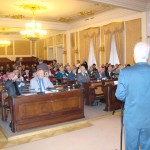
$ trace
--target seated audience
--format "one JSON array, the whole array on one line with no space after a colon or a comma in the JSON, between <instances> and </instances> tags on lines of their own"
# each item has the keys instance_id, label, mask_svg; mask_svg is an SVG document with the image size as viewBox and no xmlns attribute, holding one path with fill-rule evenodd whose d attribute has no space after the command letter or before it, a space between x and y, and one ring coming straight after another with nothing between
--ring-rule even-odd
<instances>
[{"instance_id":1,"label":"seated audience","mask_svg":"<svg viewBox=\"0 0 150 150\"><path fill-rule=\"evenodd\" d=\"M77 74L78 72L79 67L80 69L80 60L77 60L76 69L77 67L76 72Z\"/></svg>"},{"instance_id":2,"label":"seated audience","mask_svg":"<svg viewBox=\"0 0 150 150\"><path fill-rule=\"evenodd\" d=\"M53 84L54 71L52 70L52 66L50 65L48 65L48 69L47 74L48 72L48 77Z\"/></svg>"},{"instance_id":3,"label":"seated audience","mask_svg":"<svg viewBox=\"0 0 150 150\"><path fill-rule=\"evenodd\" d=\"M64 70L64 67L60 67L59 70L59 71L56 76L57 79L60 84L62 82L60 81L64 78L67 78L67 75Z\"/></svg>"},{"instance_id":4,"label":"seated audience","mask_svg":"<svg viewBox=\"0 0 150 150\"><path fill-rule=\"evenodd\" d=\"M88 69L88 75L90 76L94 76L95 74L94 69L93 71L93 66L89 66L91 67Z\"/></svg>"},{"instance_id":5,"label":"seated audience","mask_svg":"<svg viewBox=\"0 0 150 150\"><path fill-rule=\"evenodd\" d=\"M5 86L8 93L8 96L17 97L15 96L20 95L24 92L22 91L27 88L24 82L22 81L18 81L18 77L17 74L16 76L14 72L10 72L8 75L8 79L5 83Z\"/></svg>"},{"instance_id":6,"label":"seated audience","mask_svg":"<svg viewBox=\"0 0 150 150\"><path fill-rule=\"evenodd\" d=\"M22 66L22 60L24 59L20 58L18 59L20 60L16 61L15 65L18 67Z\"/></svg>"},{"instance_id":7,"label":"seated audience","mask_svg":"<svg viewBox=\"0 0 150 150\"><path fill-rule=\"evenodd\" d=\"M59 67L59 63L58 65L57 60L53 60L53 67L58 69Z\"/></svg>"},{"instance_id":8,"label":"seated audience","mask_svg":"<svg viewBox=\"0 0 150 150\"><path fill-rule=\"evenodd\" d=\"M6 71L3 66L0 66L0 74L3 75L7 72Z\"/></svg>"},{"instance_id":9,"label":"seated audience","mask_svg":"<svg viewBox=\"0 0 150 150\"><path fill-rule=\"evenodd\" d=\"M74 81L75 79L75 74L73 72L73 67L68 66L66 67L67 71L67 81Z\"/></svg>"},{"instance_id":10,"label":"seated audience","mask_svg":"<svg viewBox=\"0 0 150 150\"><path fill-rule=\"evenodd\" d=\"M88 70L88 65L86 61L84 60L83 59L82 65L84 65L86 70Z\"/></svg>"},{"instance_id":11,"label":"seated audience","mask_svg":"<svg viewBox=\"0 0 150 150\"><path fill-rule=\"evenodd\" d=\"M106 71L106 76L109 80L110 79L114 78L114 75L112 66L109 66L107 72Z\"/></svg>"},{"instance_id":12,"label":"seated audience","mask_svg":"<svg viewBox=\"0 0 150 150\"><path fill-rule=\"evenodd\" d=\"M93 66L93 71L96 72L97 72L96 64L91 65Z\"/></svg>"},{"instance_id":13,"label":"seated audience","mask_svg":"<svg viewBox=\"0 0 150 150\"><path fill-rule=\"evenodd\" d=\"M45 70L39 69L37 72L37 76L31 79L30 82L30 89L32 89L33 91L33 89L37 92L46 92L44 91L48 88L53 88L54 86L46 76L45 78L44 71Z\"/></svg>"},{"instance_id":14,"label":"seated audience","mask_svg":"<svg viewBox=\"0 0 150 150\"><path fill-rule=\"evenodd\" d=\"M39 65L37 65L37 70L41 69L45 71L49 70L48 69L48 66L45 62L44 64L42 59L39 59Z\"/></svg>"},{"instance_id":15,"label":"seated audience","mask_svg":"<svg viewBox=\"0 0 150 150\"><path fill-rule=\"evenodd\" d=\"M30 77L29 70L25 70L25 72L23 76L25 82L26 81L30 81Z\"/></svg>"},{"instance_id":16,"label":"seated audience","mask_svg":"<svg viewBox=\"0 0 150 150\"><path fill-rule=\"evenodd\" d=\"M6 74L5 73L2 77L3 81L4 82L8 80L8 76L10 72L7 71Z\"/></svg>"},{"instance_id":17,"label":"seated audience","mask_svg":"<svg viewBox=\"0 0 150 150\"><path fill-rule=\"evenodd\" d=\"M96 79L98 80L102 80L106 78L105 69L105 68L100 67L98 70L98 71L95 76Z\"/></svg>"},{"instance_id":18,"label":"seated audience","mask_svg":"<svg viewBox=\"0 0 150 150\"><path fill-rule=\"evenodd\" d=\"M82 64L80 68L81 72L77 74L77 78L78 86L79 84L80 88L83 88L83 83L88 82L90 82L90 79L86 69L85 70L85 66Z\"/></svg>"},{"instance_id":19,"label":"seated audience","mask_svg":"<svg viewBox=\"0 0 150 150\"><path fill-rule=\"evenodd\" d=\"M12 71L12 69L9 64L6 64L6 73L7 71L10 72Z\"/></svg>"}]
</instances>

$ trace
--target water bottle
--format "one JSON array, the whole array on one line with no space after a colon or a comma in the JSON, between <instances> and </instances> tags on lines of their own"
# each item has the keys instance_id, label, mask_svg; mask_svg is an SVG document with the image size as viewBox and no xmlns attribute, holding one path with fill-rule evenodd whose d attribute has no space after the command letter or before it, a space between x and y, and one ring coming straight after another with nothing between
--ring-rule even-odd
<instances>
[{"instance_id":1,"label":"water bottle","mask_svg":"<svg viewBox=\"0 0 150 150\"><path fill-rule=\"evenodd\" d=\"M70 91L70 86L68 86L68 91Z\"/></svg>"},{"instance_id":2,"label":"water bottle","mask_svg":"<svg viewBox=\"0 0 150 150\"><path fill-rule=\"evenodd\" d=\"M56 85L58 85L58 80L56 80Z\"/></svg>"},{"instance_id":3,"label":"water bottle","mask_svg":"<svg viewBox=\"0 0 150 150\"><path fill-rule=\"evenodd\" d=\"M75 85L73 84L72 83L72 88L75 89Z\"/></svg>"}]
</instances>

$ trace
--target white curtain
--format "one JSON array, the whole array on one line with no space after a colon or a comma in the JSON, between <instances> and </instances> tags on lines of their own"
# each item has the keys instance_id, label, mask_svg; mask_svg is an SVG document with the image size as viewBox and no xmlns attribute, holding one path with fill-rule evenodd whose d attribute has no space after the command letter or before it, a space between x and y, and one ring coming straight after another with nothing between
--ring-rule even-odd
<instances>
[{"instance_id":1,"label":"white curtain","mask_svg":"<svg viewBox=\"0 0 150 150\"><path fill-rule=\"evenodd\" d=\"M120 64L119 58L118 57L116 45L115 40L115 36L114 35L112 36L111 45L110 56L109 63L113 64L111 65Z\"/></svg>"},{"instance_id":2,"label":"white curtain","mask_svg":"<svg viewBox=\"0 0 150 150\"><path fill-rule=\"evenodd\" d=\"M91 65L96 64L97 67L96 60L94 52L93 42L91 38L90 40L90 46L88 60L88 67L93 66Z\"/></svg>"}]
</instances>

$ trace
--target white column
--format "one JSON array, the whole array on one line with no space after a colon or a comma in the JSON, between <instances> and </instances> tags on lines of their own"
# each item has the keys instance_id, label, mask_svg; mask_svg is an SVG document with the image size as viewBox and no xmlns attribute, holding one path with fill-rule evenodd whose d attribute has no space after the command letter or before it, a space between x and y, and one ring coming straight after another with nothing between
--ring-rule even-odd
<instances>
[{"instance_id":1,"label":"white column","mask_svg":"<svg viewBox=\"0 0 150 150\"><path fill-rule=\"evenodd\" d=\"M80 60L80 41L79 30L78 33L78 60Z\"/></svg>"}]
</instances>

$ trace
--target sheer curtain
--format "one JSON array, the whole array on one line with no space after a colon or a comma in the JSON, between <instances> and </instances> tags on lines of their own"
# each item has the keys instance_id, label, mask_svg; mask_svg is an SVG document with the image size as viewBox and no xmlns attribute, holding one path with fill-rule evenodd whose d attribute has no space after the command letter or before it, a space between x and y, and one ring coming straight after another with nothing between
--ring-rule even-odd
<instances>
[{"instance_id":1,"label":"sheer curtain","mask_svg":"<svg viewBox=\"0 0 150 150\"><path fill-rule=\"evenodd\" d=\"M111 65L120 64L119 58L117 52L116 44L115 37L116 36L112 35L111 43L110 56L109 63L113 64Z\"/></svg>"},{"instance_id":2,"label":"sheer curtain","mask_svg":"<svg viewBox=\"0 0 150 150\"><path fill-rule=\"evenodd\" d=\"M124 64L124 58L123 43L124 42L123 39L123 34L124 26L123 22L113 22L115 23L111 23L102 27L103 33L103 39L104 37L103 41L104 47L106 59L106 62L109 62L110 58L111 48L112 36L114 35L116 46L118 57L121 64Z\"/></svg>"},{"instance_id":3,"label":"sheer curtain","mask_svg":"<svg viewBox=\"0 0 150 150\"><path fill-rule=\"evenodd\" d=\"M81 30L79 34L80 36L80 50L79 48L80 52L79 50L80 54L80 58L81 60L83 59L87 61L88 59L90 47L90 40L92 39L93 46L94 50L95 58L96 58L96 62L98 62L98 54L99 44L100 28L98 27L92 27L94 28L89 28L82 31Z\"/></svg>"},{"instance_id":4,"label":"sheer curtain","mask_svg":"<svg viewBox=\"0 0 150 150\"><path fill-rule=\"evenodd\" d=\"M97 65L95 56L94 51L93 41L94 40L90 39L90 45L89 52L88 61L88 65L89 67L93 65L94 64L96 64L97 67Z\"/></svg>"}]
</instances>

